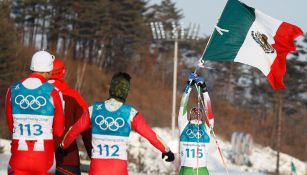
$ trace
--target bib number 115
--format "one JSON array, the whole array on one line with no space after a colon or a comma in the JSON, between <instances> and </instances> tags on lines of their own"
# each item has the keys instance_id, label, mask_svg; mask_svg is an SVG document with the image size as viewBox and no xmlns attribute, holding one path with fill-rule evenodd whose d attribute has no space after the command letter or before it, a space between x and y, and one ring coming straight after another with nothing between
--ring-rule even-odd
<instances>
[{"instance_id":1,"label":"bib number 115","mask_svg":"<svg viewBox=\"0 0 307 175\"><path fill-rule=\"evenodd\" d=\"M197 153L197 149L191 149L187 148L186 150L186 154L188 158L195 158ZM202 158L203 156L203 150L202 149L198 149L198 158Z\"/></svg>"},{"instance_id":2,"label":"bib number 115","mask_svg":"<svg viewBox=\"0 0 307 175\"><path fill-rule=\"evenodd\" d=\"M102 146L100 143L98 146L99 150L99 154L102 155L103 151L105 151L105 155L108 157L110 156L114 157L118 157L119 156L118 152L119 150L119 146L117 145L111 145L113 146L106 145Z\"/></svg>"}]
</instances>

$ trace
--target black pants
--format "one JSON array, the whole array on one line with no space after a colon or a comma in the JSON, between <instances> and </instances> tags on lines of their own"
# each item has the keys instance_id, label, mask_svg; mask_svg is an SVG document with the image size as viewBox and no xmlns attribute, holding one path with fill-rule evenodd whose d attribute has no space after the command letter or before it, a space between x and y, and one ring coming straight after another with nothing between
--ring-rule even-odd
<instances>
[{"instance_id":1,"label":"black pants","mask_svg":"<svg viewBox=\"0 0 307 175\"><path fill-rule=\"evenodd\" d=\"M79 166L62 166L60 167L56 167L56 174L54 175L81 175L81 171Z\"/></svg>"}]
</instances>

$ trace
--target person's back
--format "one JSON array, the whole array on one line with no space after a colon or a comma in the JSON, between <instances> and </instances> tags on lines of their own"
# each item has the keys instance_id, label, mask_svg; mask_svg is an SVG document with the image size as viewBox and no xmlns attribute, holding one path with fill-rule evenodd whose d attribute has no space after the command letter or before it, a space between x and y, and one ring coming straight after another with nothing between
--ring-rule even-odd
<instances>
[{"instance_id":1,"label":"person's back","mask_svg":"<svg viewBox=\"0 0 307 175\"><path fill-rule=\"evenodd\" d=\"M93 147L92 156L94 158L113 158L125 160L127 159L127 151L128 138L130 134L131 128L131 122L136 113L136 111L130 106L119 102L113 99L111 99L104 102L96 102L92 107L91 117L92 135L94 142L92 143Z\"/></svg>"},{"instance_id":2,"label":"person's back","mask_svg":"<svg viewBox=\"0 0 307 175\"><path fill-rule=\"evenodd\" d=\"M9 163L8 174L13 174L18 175L29 174L33 175L38 174L53 174L55 170L54 153L54 147L53 136L62 136L64 129L64 118L61 99L58 91L50 84L46 82L47 74L51 72L50 67L44 67L43 64L36 65L47 55L47 63L51 62L50 57L48 60L49 53L42 51L40 51L33 56L31 70L35 72L25 79L12 85L7 94L6 105L6 114L9 128L12 133L12 138L11 149L12 155ZM34 73L39 71L42 73ZM40 161L40 165L36 163Z\"/></svg>"},{"instance_id":3,"label":"person's back","mask_svg":"<svg viewBox=\"0 0 307 175\"><path fill-rule=\"evenodd\" d=\"M127 174L127 153L128 139L132 128L131 123L137 113L137 111L129 105L122 103L112 98L104 102L97 102L89 109L90 115L90 120L92 128L92 147L93 145L92 154L91 171L96 172L101 171L101 166L104 165L110 174L116 174L116 172Z\"/></svg>"},{"instance_id":4,"label":"person's back","mask_svg":"<svg viewBox=\"0 0 307 175\"><path fill-rule=\"evenodd\" d=\"M154 146L163 153L163 155L168 157L167 161L173 161L174 157L173 153L169 149L156 134L147 124L141 114L138 112L131 106L124 103L129 91L129 86L130 76L124 73L120 73L113 76L109 93L111 98L103 102L97 102L89 108L89 116L82 117L69 131L63 141L62 146L65 148L69 146L72 141L76 138L79 133L86 129L91 127L92 133L92 156L89 174L94 175L128 175L127 164L127 150L128 138L132 129L133 129L148 140Z\"/></svg>"},{"instance_id":5,"label":"person's back","mask_svg":"<svg viewBox=\"0 0 307 175\"><path fill-rule=\"evenodd\" d=\"M88 108L86 103L78 92L70 87L64 80L65 72L65 68L64 64L61 60L56 58L53 63L53 69L51 77L48 82L52 84L62 92L64 103L65 125L65 132L67 132L70 127L79 120L84 112L88 112ZM76 141L74 141L70 146L65 153L61 152L56 152L56 175L60 175L70 173L77 174L75 175L81 174L80 166L80 162L79 151ZM82 139L89 157L91 156L91 134L90 129L82 133ZM58 147L60 143L63 140L63 136L55 139L55 147Z\"/></svg>"}]
</instances>

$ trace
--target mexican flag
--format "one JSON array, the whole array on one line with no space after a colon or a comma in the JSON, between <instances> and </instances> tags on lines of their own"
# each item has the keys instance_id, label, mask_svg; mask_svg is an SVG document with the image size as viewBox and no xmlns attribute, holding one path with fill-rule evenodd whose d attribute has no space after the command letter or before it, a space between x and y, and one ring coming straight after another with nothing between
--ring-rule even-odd
<instances>
[{"instance_id":1,"label":"mexican flag","mask_svg":"<svg viewBox=\"0 0 307 175\"><path fill-rule=\"evenodd\" d=\"M269 16L256 9L252 8L237 0L228 0L214 32L211 37L203 56L202 60L223 61L233 61L243 63L258 68L267 78L271 85L275 90L285 88L283 80L286 70L286 56L291 51L295 51L294 39L303 34L303 31L297 26L284 22L280 21Z\"/></svg>"},{"instance_id":2,"label":"mexican flag","mask_svg":"<svg viewBox=\"0 0 307 175\"><path fill-rule=\"evenodd\" d=\"M291 174L289 175L297 175L296 168L293 162L291 162Z\"/></svg>"}]
</instances>

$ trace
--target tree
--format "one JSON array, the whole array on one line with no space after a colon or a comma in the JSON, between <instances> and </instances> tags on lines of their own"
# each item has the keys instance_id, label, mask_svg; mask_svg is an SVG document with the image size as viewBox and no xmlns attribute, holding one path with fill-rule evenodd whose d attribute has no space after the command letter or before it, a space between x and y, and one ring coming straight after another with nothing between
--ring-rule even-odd
<instances>
[{"instance_id":1,"label":"tree","mask_svg":"<svg viewBox=\"0 0 307 175\"><path fill-rule=\"evenodd\" d=\"M105 54L103 64L104 67L113 66L125 69L130 57L131 58L136 55L135 49L142 47L146 40L148 33L147 27L144 20L143 13L145 9L146 2L142 0L128 0L124 1L118 0L110 0L106 3L106 7L105 17L102 24L101 33L103 33L103 38L102 38L104 45L103 49Z\"/></svg>"},{"instance_id":2,"label":"tree","mask_svg":"<svg viewBox=\"0 0 307 175\"><path fill-rule=\"evenodd\" d=\"M9 69L14 61L15 45L14 46L16 37L15 39L16 34L13 22L10 18L10 2L7 0L3 0L5 1L0 1L0 83L1 94L5 94L2 92L5 91L7 86L9 85L11 79L14 74Z\"/></svg>"},{"instance_id":3,"label":"tree","mask_svg":"<svg viewBox=\"0 0 307 175\"><path fill-rule=\"evenodd\" d=\"M4 109L5 98L6 91L11 82L16 76L14 69L15 57L16 50L15 49L15 44L16 34L14 24L12 20L10 18L10 1L8 0L2 0L4 1L0 1L0 95L1 99L0 103L1 109ZM1 123L0 130L0 135L5 136L7 129L3 124L6 123L4 117L0 117L0 125ZM4 110L0 110L0 115L3 116L4 114Z\"/></svg>"}]
</instances>

